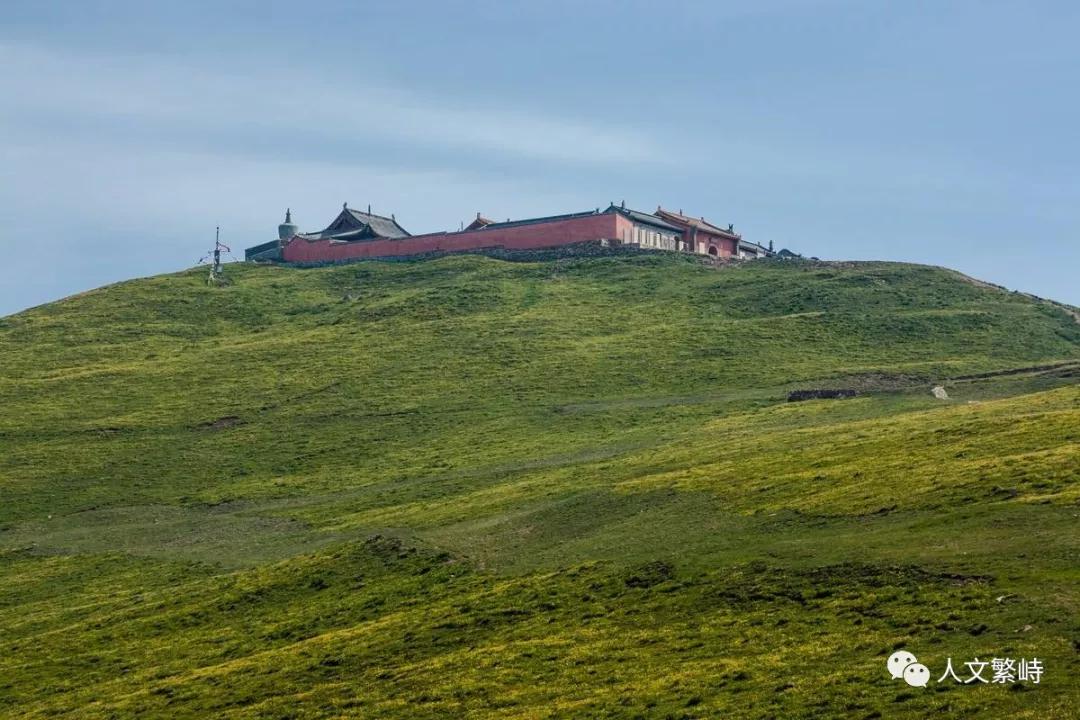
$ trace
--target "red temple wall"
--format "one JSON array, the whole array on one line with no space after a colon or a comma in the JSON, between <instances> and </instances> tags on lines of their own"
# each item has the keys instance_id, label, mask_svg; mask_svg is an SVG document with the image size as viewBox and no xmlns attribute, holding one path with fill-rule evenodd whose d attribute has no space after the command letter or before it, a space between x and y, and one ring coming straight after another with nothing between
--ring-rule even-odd
<instances>
[{"instance_id":1,"label":"red temple wall","mask_svg":"<svg viewBox=\"0 0 1080 720\"><path fill-rule=\"evenodd\" d=\"M582 217L501 228L491 228L473 231L419 235L406 238L342 243L333 243L329 240L310 241L296 237L286 245L283 251L283 259L288 262L325 262L359 258L404 256L437 252L447 252L499 247L515 250L551 247L598 239L618 239L623 229L631 225L630 221L617 213L602 213Z\"/></svg>"}]
</instances>

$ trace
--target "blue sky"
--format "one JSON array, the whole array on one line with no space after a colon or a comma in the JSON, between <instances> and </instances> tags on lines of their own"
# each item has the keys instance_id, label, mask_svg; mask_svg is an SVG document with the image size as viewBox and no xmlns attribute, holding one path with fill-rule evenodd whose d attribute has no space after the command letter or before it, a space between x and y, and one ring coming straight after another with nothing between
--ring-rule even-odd
<instances>
[{"instance_id":1,"label":"blue sky","mask_svg":"<svg viewBox=\"0 0 1080 720\"><path fill-rule=\"evenodd\" d=\"M5 262L0 266L0 315L117 280L187 268L211 245L216 224L234 251L273 238L286 205L304 230L320 229L346 202L396 216L413 233L455 228L479 211L499 219L583 210L621 201L646 211L662 204L738 228L747 238L831 259L891 259L945 265L1002 285L1080 305L1080 5L1066 2L881 2L830 0L703 2L247 3L5 2L0 5L0 223Z\"/></svg>"}]
</instances>

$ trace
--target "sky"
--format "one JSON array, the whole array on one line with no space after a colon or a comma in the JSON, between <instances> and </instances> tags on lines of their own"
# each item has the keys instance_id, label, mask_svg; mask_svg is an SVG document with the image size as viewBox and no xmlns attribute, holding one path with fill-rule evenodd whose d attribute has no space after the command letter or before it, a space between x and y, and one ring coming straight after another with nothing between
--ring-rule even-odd
<instances>
[{"instance_id":1,"label":"sky","mask_svg":"<svg viewBox=\"0 0 1080 720\"><path fill-rule=\"evenodd\" d=\"M412 233L456 229L478 212L499 220L580 211L620 202L648 212L661 205L734 227L747 239L827 259L884 259L946 266L1001 285L1080 306L1080 4L1071 2L768 0L749 2L323 2L162 2L2 0L0 9L0 316L119 280L190 268L212 247L216 225L233 252L274 238L287 206L303 231L324 228L345 203L395 217Z\"/></svg>"}]
</instances>

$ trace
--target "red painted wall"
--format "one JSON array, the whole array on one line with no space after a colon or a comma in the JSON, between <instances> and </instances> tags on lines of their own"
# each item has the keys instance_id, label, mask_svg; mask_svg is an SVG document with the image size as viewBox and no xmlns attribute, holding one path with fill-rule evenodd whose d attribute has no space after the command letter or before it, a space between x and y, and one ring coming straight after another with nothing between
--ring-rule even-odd
<instances>
[{"instance_id":1,"label":"red painted wall","mask_svg":"<svg viewBox=\"0 0 1080 720\"><path fill-rule=\"evenodd\" d=\"M708 254L709 245L715 245L718 250L718 257L731 257L735 255L737 250L736 241L729 238L707 232L699 229L697 235L698 247L696 251L702 254Z\"/></svg>"},{"instance_id":2,"label":"red painted wall","mask_svg":"<svg viewBox=\"0 0 1080 720\"><path fill-rule=\"evenodd\" d=\"M674 217L664 216L665 220L683 229L682 237L684 242L694 253L708 255L710 246L715 246L717 250L717 257L734 257L737 252L737 242L732 238L700 228L695 227Z\"/></svg>"},{"instance_id":3,"label":"red painted wall","mask_svg":"<svg viewBox=\"0 0 1080 720\"><path fill-rule=\"evenodd\" d=\"M503 228L491 228L474 231L447 233L436 233L405 238L343 243L332 243L328 240L309 241L301 238L293 238L283 249L283 259L288 262L314 262L335 261L356 258L403 256L441 251L456 251L495 247L510 249L531 249L557 246L590 240L621 238L623 228L630 226L630 221L615 213L603 213L582 217Z\"/></svg>"}]
</instances>

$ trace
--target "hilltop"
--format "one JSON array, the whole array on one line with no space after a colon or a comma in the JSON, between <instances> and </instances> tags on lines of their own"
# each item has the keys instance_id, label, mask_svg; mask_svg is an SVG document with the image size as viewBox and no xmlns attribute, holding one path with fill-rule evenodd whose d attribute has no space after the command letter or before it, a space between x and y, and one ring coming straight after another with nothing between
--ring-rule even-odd
<instances>
[{"instance_id":1,"label":"hilltop","mask_svg":"<svg viewBox=\"0 0 1080 720\"><path fill-rule=\"evenodd\" d=\"M1029 718L1067 717L1077 712L1080 474L1080 331L1076 309L986 285L946 269L906 264L759 261L716 268L674 253L527 262L465 256L302 269L251 265L227 266L231 286L207 287L203 269L121 283L0 319L0 638L0 714L16 717L788 717L859 717L993 714ZM946 657L1039 656L1049 668L1040 685L908 687L885 674L885 658L897 647L910 648L939 675ZM789 391L850 388L851 399L787 402Z\"/></svg>"}]
</instances>

